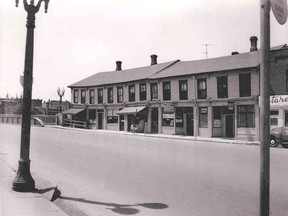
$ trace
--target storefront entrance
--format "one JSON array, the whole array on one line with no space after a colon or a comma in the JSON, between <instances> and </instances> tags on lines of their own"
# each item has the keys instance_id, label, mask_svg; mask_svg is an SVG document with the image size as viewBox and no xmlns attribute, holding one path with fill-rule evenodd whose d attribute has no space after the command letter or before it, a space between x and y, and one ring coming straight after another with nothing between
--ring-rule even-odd
<instances>
[{"instance_id":1,"label":"storefront entrance","mask_svg":"<svg viewBox=\"0 0 288 216\"><path fill-rule=\"evenodd\" d=\"M151 133L158 133L158 108L152 108L151 117Z\"/></svg>"},{"instance_id":2,"label":"storefront entrance","mask_svg":"<svg viewBox=\"0 0 288 216\"><path fill-rule=\"evenodd\" d=\"M224 136L228 138L233 138L235 137L234 130L234 115L228 114L229 115L224 115L225 123L225 134Z\"/></svg>"},{"instance_id":3,"label":"storefront entrance","mask_svg":"<svg viewBox=\"0 0 288 216\"><path fill-rule=\"evenodd\" d=\"M97 120L98 125L97 129L103 129L103 113L98 113L100 112L97 113L98 117L98 122Z\"/></svg>"},{"instance_id":4,"label":"storefront entrance","mask_svg":"<svg viewBox=\"0 0 288 216\"><path fill-rule=\"evenodd\" d=\"M186 114L186 132L188 136L193 136L194 134L194 124L193 113L190 113Z\"/></svg>"}]
</instances>

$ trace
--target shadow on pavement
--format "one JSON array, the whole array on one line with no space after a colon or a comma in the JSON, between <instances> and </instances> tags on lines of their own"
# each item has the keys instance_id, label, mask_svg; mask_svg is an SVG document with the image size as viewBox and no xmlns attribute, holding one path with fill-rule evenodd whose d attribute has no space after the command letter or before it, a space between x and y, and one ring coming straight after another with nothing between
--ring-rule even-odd
<instances>
[{"instance_id":1,"label":"shadow on pavement","mask_svg":"<svg viewBox=\"0 0 288 216\"><path fill-rule=\"evenodd\" d=\"M69 200L86 203L100 205L108 206L113 208L106 208L116 213L125 215L129 215L136 214L140 212L140 210L131 207L143 207L153 209L163 209L168 208L168 205L161 203L147 203L127 204L123 204L109 203L93 201L84 199L85 198L74 198L70 197L60 196L59 199Z\"/></svg>"}]
</instances>

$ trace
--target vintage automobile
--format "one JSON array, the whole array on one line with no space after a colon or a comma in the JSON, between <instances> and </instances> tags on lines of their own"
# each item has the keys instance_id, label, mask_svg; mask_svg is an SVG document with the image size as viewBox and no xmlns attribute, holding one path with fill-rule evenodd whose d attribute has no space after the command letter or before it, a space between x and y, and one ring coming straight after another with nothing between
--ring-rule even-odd
<instances>
[{"instance_id":1,"label":"vintage automobile","mask_svg":"<svg viewBox=\"0 0 288 216\"><path fill-rule=\"evenodd\" d=\"M270 147L277 147L280 143L284 148L288 148L288 127L277 127L272 129L271 128L270 135Z\"/></svg>"}]
</instances>

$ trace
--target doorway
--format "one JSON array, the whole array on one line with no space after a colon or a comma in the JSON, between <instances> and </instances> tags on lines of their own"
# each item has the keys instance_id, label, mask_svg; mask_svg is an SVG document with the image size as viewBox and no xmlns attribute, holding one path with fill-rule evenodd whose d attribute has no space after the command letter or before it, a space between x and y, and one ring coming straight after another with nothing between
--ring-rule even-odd
<instances>
[{"instance_id":1,"label":"doorway","mask_svg":"<svg viewBox=\"0 0 288 216\"><path fill-rule=\"evenodd\" d=\"M235 126L234 125L234 115L224 115L225 121L225 137L229 138L233 138L235 137L234 130Z\"/></svg>"},{"instance_id":2,"label":"doorway","mask_svg":"<svg viewBox=\"0 0 288 216\"><path fill-rule=\"evenodd\" d=\"M103 129L103 113L99 112L101 113L98 113L98 123L97 121L98 125L98 129Z\"/></svg>"},{"instance_id":3,"label":"doorway","mask_svg":"<svg viewBox=\"0 0 288 216\"><path fill-rule=\"evenodd\" d=\"M151 133L158 133L158 108L152 108L151 117Z\"/></svg>"},{"instance_id":4,"label":"doorway","mask_svg":"<svg viewBox=\"0 0 288 216\"><path fill-rule=\"evenodd\" d=\"M194 124L193 113L187 113L186 116L186 132L188 136L193 136L194 134Z\"/></svg>"}]
</instances>

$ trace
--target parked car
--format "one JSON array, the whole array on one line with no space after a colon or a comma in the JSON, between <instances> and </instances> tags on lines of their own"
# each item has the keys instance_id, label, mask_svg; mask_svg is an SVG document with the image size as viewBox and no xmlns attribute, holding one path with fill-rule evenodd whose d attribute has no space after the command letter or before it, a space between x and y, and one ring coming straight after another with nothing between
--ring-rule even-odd
<instances>
[{"instance_id":1,"label":"parked car","mask_svg":"<svg viewBox=\"0 0 288 216\"><path fill-rule=\"evenodd\" d=\"M280 143L284 148L288 148L288 127L277 127L272 129L271 128L270 135L270 147L277 147Z\"/></svg>"}]
</instances>

